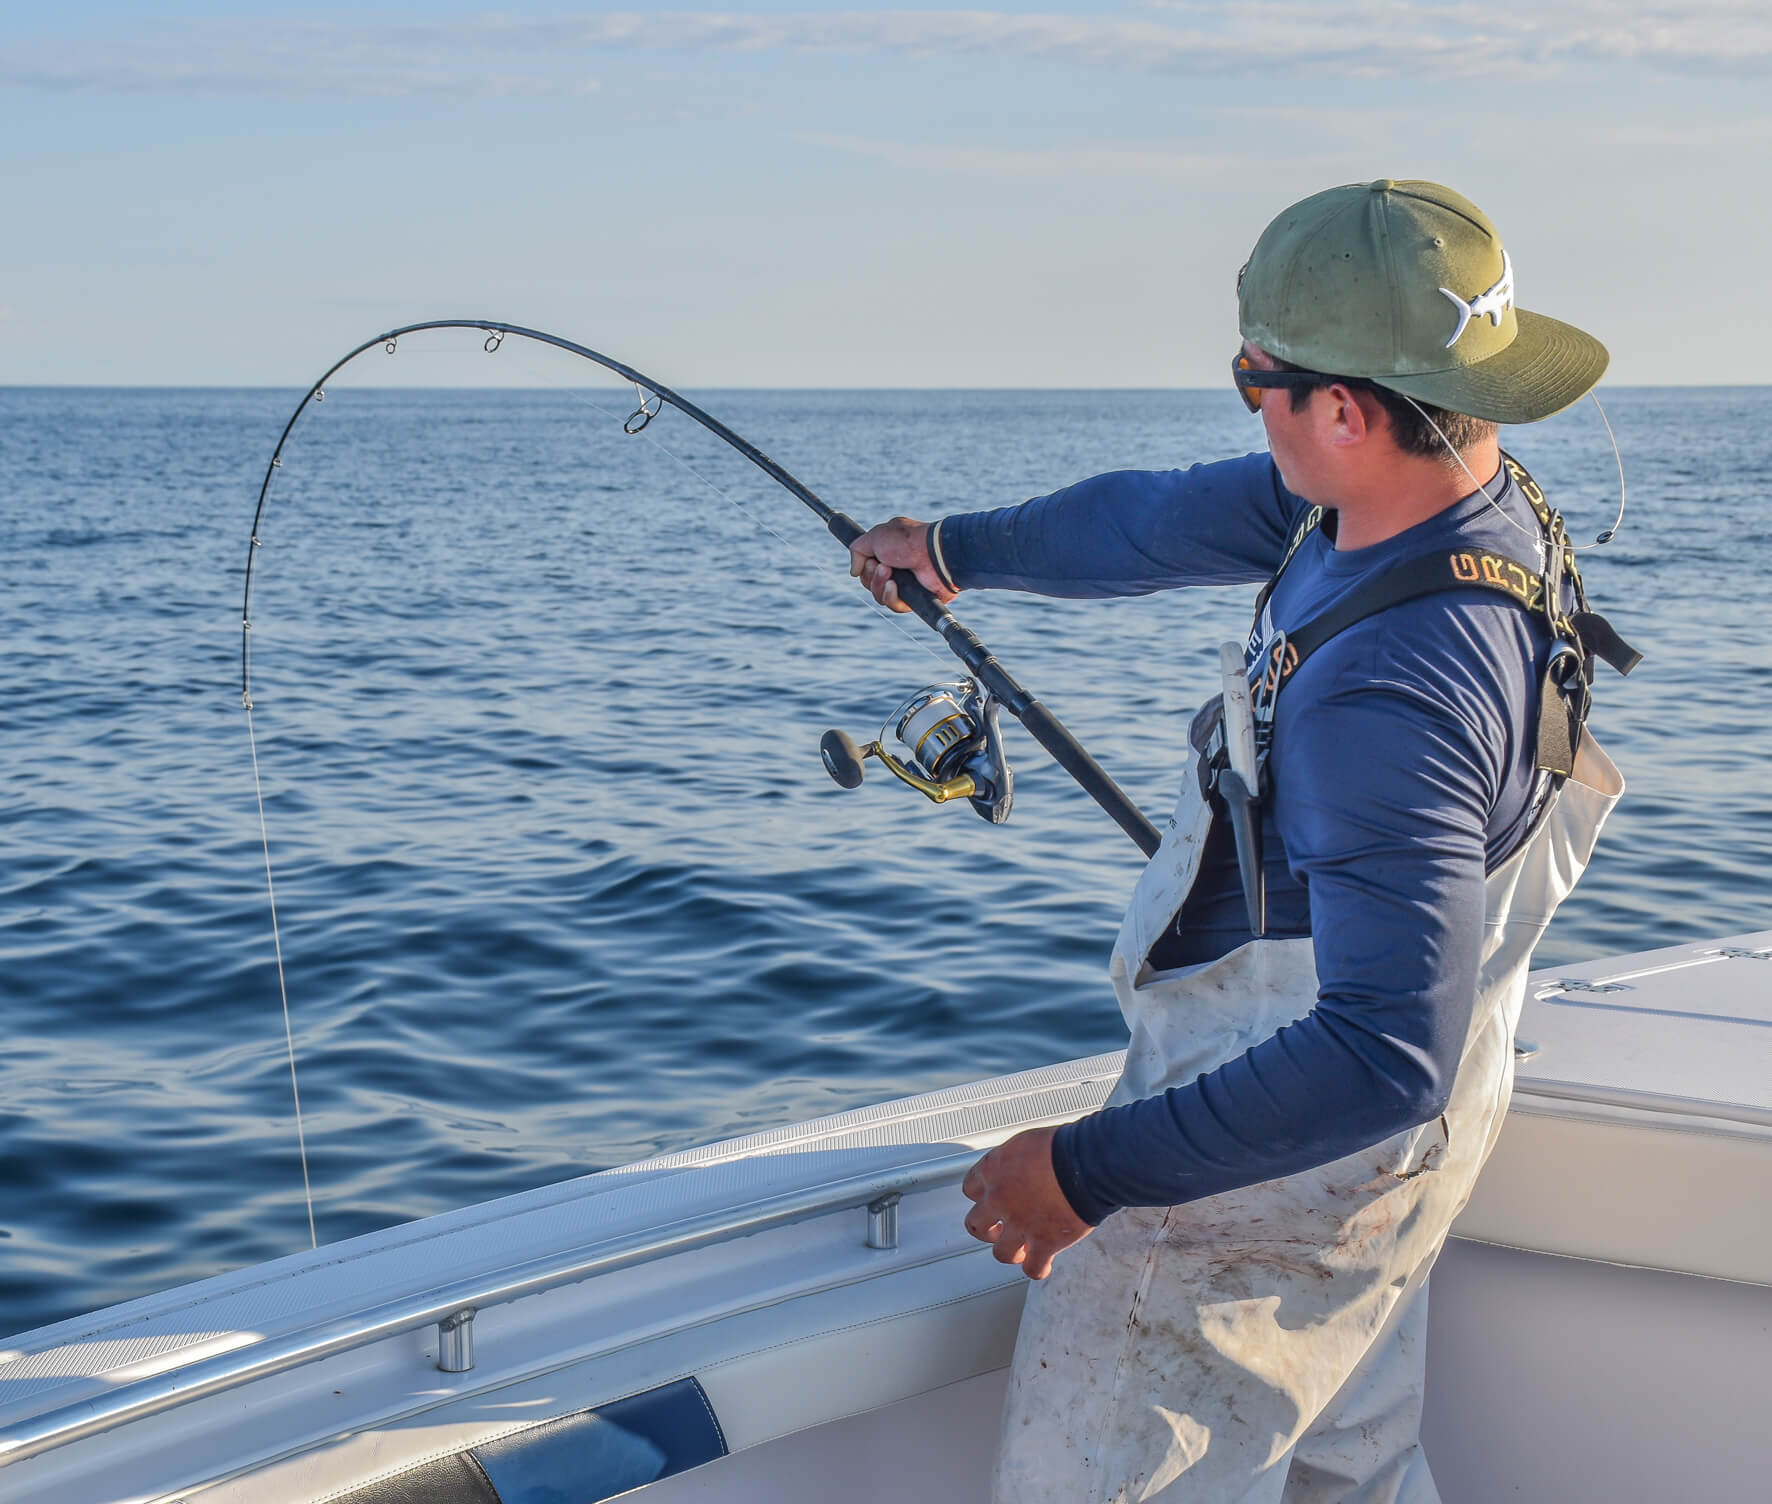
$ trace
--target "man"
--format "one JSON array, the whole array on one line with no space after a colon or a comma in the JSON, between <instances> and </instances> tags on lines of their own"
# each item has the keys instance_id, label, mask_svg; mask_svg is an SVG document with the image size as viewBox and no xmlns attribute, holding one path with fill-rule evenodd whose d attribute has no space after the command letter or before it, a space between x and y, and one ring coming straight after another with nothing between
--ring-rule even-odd
<instances>
[{"instance_id":1,"label":"man","mask_svg":"<svg viewBox=\"0 0 1772 1504\"><path fill-rule=\"evenodd\" d=\"M1004 1501L1431 1501L1438 1498L1419 1445L1426 1274L1496 1135L1512 1079L1512 1040L1532 947L1581 868L1621 784L1582 728L1595 642L1621 668L1631 655L1586 608L1559 520L1498 444L1497 424L1534 421L1570 405L1601 377L1608 355L1589 335L1514 307L1512 263L1487 217L1461 196L1432 183L1383 181L1328 190L1294 205L1267 227L1240 277L1236 387L1267 430L1268 453L1176 472L1107 474L1011 509L875 527L853 545L852 569L884 604L899 605L890 572L907 568L945 601L965 587L1095 596L1266 579L1242 675L1227 678L1227 702L1254 695L1256 736L1213 705L1196 718L1180 804L1135 892L1109 968L1131 1035L1124 1075L1104 1110L1063 1128L1022 1133L985 1156L967 1179L968 1229L1034 1280L1012 1371L995 1492ZM1231 820L1255 760L1258 803L1241 856Z\"/></svg>"}]
</instances>

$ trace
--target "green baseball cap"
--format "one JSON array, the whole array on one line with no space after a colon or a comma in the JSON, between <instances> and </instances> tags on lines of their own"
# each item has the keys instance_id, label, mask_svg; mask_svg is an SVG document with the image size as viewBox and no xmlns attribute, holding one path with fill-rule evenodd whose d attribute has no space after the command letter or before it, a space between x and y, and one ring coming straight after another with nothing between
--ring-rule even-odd
<instances>
[{"instance_id":1,"label":"green baseball cap","mask_svg":"<svg viewBox=\"0 0 1772 1504\"><path fill-rule=\"evenodd\" d=\"M1491 221L1463 196L1434 182L1382 180L1321 191L1283 211L1264 231L1238 279L1240 329L1246 339L1272 355L1306 369L1363 378L1428 404L1509 425L1540 420L1572 404L1598 382L1610 359L1600 341L1568 324L1514 307L1514 267Z\"/></svg>"}]
</instances>

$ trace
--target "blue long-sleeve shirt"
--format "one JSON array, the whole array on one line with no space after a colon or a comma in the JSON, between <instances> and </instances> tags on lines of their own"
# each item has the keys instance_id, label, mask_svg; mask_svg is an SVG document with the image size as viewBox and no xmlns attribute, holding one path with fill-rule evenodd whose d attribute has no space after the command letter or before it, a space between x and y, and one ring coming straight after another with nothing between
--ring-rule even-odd
<instances>
[{"instance_id":1,"label":"blue long-sleeve shirt","mask_svg":"<svg viewBox=\"0 0 1772 1504\"><path fill-rule=\"evenodd\" d=\"M1474 1008L1487 873L1513 849L1527 828L1536 789L1536 692L1551 640L1543 619L1485 590L1446 590L1392 607L1334 637L1303 664L1279 697L1263 814L1270 935L1312 937L1320 990L1312 1012L1238 1058L1152 1099L1096 1113L1058 1131L1052 1156L1060 1182L1079 1214L1094 1223L1123 1205L1173 1205L1327 1163L1442 1113ZM1269 578L1306 503L1286 490L1267 454L1179 471L1109 473L1016 507L944 519L939 540L945 564L961 588L1010 588L1071 597L1137 594L1184 585L1247 583ZM1501 510L1478 492L1412 529L1366 549L1337 551L1330 529L1313 532L1286 570L1268 605L1269 626L1294 630L1392 564L1446 545L1481 546L1541 570L1536 519L1505 471L1488 485ZM1160 943L1164 966L1213 959L1250 939L1231 844L1213 840L1177 931Z\"/></svg>"}]
</instances>

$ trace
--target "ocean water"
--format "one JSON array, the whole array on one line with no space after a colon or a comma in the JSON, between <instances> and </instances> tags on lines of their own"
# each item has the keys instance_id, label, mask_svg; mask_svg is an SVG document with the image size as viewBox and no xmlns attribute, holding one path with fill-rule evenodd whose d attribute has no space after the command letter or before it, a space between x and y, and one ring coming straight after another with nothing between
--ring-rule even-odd
<instances>
[{"instance_id":1,"label":"ocean water","mask_svg":"<svg viewBox=\"0 0 1772 1504\"><path fill-rule=\"evenodd\" d=\"M931 633L876 611L846 575L846 556L793 499L673 411L636 439L620 432L633 394L536 361L533 390L370 389L348 369L298 427L262 526L252 610L252 712L321 1242L700 1141L1118 1045L1122 1035L1102 970L1139 854L1013 724L1018 804L1007 827L927 804L878 774L846 794L824 776L816 744L829 725L867 739L903 696L956 670ZM0 1331L9 1332L306 1246L308 1235L240 670L242 578L258 481L296 392L0 389L0 615L7 658L0 686ZM1594 724L1632 783L1593 869L1540 950L1544 964L1768 928L1770 634L1757 615L1767 556L1772 390L1619 390L1608 398L1633 493L1619 541L1584 556L1591 595L1649 659L1628 681L1603 674ZM832 502L864 521L1004 504L1109 467L1173 465L1246 451L1261 433L1228 392L741 392L694 394ZM1154 815L1172 799L1188 712L1211 688L1217 643L1244 630L1249 589L1088 604L968 595L956 609ZM1509 439L1586 539L1611 522L1617 487L1605 434L1590 407Z\"/></svg>"}]
</instances>

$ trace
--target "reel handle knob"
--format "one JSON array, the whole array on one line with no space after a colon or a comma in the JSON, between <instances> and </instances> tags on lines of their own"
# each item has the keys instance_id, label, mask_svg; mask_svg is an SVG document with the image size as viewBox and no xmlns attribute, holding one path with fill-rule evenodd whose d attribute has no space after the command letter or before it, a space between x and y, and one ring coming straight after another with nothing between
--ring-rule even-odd
<instances>
[{"instance_id":1,"label":"reel handle knob","mask_svg":"<svg viewBox=\"0 0 1772 1504\"><path fill-rule=\"evenodd\" d=\"M821 757L827 772L838 785L845 789L855 789L862 784L864 777L863 754L856 742L841 729L831 729L824 734L820 743Z\"/></svg>"}]
</instances>

